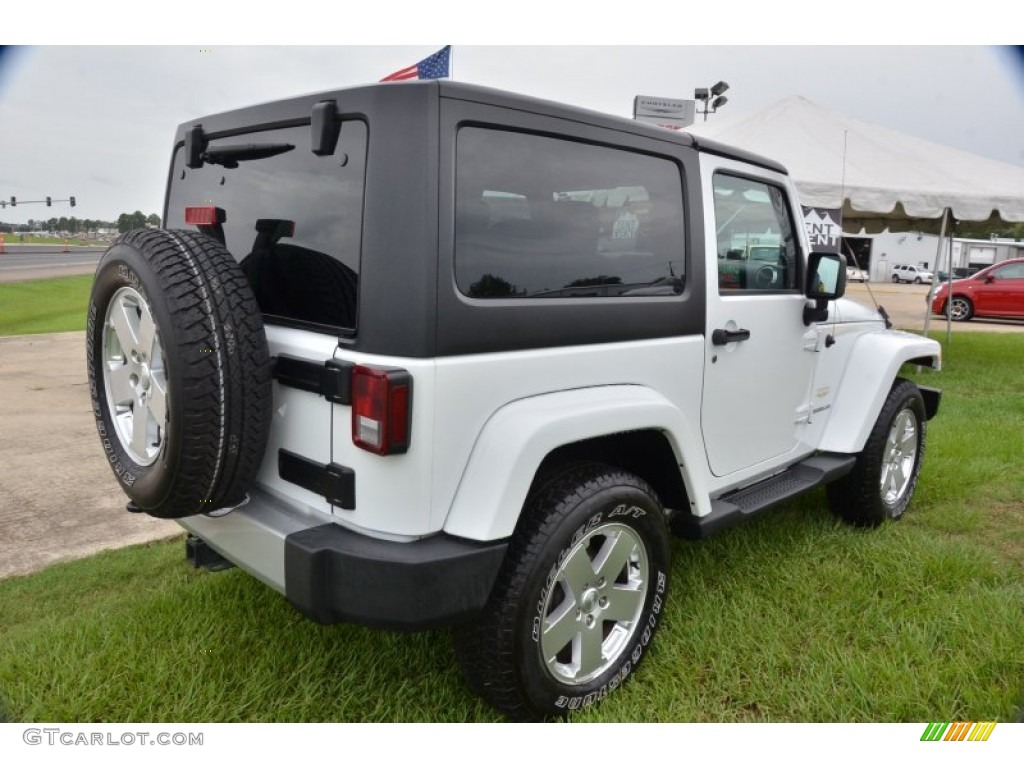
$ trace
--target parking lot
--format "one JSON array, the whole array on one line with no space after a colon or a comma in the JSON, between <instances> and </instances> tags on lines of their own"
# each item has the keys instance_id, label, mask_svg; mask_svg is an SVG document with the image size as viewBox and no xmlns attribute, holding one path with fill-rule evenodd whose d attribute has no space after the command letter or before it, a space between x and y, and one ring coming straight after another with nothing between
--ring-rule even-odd
<instances>
[{"instance_id":1,"label":"parking lot","mask_svg":"<svg viewBox=\"0 0 1024 768\"><path fill-rule=\"evenodd\" d=\"M876 302L886 310L895 327L910 330L921 331L924 327L927 304L926 300L930 289L928 285L882 283L847 283L847 297L871 307ZM1024 332L1024 320L1009 320L1001 321L977 318L965 323L952 323L953 334L961 331ZM932 315L929 330L938 331L945 330L947 321L944 317Z\"/></svg>"}]
</instances>

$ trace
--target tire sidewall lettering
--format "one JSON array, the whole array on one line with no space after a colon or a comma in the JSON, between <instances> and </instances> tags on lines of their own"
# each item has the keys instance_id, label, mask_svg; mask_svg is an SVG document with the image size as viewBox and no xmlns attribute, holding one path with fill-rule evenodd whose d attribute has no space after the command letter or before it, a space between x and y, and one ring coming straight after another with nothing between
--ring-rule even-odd
<instances>
[{"instance_id":1,"label":"tire sidewall lettering","mask_svg":"<svg viewBox=\"0 0 1024 768\"><path fill-rule=\"evenodd\" d=\"M587 517L584 522L575 526L570 535L562 539L566 544L560 548L551 560L532 606L529 628L530 638L528 651L538 666L538 681L531 684L533 673L526 674L524 680L530 688L537 685L550 691L547 707L552 711L574 712L596 704L621 687L637 667L652 643L663 608L668 582L667 566L669 556L667 542L663 551L653 540L653 532L663 526L663 520L652 519L648 509L638 503L614 503ZM542 659L541 646L545 604L556 582L556 576L573 550L588 534L604 523L613 522L635 529L645 543L651 563L650 582L647 587L646 606L640 616L631 645L621 650L618 662L599 677L579 687L579 692L551 677Z\"/></svg>"}]
</instances>

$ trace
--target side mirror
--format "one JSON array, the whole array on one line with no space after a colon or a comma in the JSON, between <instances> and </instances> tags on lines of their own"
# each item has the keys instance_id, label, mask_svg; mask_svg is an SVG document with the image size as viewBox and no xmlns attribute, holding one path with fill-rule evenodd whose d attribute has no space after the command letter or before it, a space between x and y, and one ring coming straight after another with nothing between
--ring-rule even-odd
<instances>
[{"instance_id":1,"label":"side mirror","mask_svg":"<svg viewBox=\"0 0 1024 768\"><path fill-rule=\"evenodd\" d=\"M837 299L844 295L846 284L846 258L840 254L821 252L813 252L809 256L805 291L805 295L816 302L813 306L805 306L803 319L805 326L828 319L827 306L829 301Z\"/></svg>"}]
</instances>

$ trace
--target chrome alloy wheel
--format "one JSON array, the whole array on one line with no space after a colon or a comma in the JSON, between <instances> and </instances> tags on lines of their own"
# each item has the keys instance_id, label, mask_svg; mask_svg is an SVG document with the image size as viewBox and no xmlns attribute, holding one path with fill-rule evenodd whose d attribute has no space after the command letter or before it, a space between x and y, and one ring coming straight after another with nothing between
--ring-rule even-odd
<instances>
[{"instance_id":1,"label":"chrome alloy wheel","mask_svg":"<svg viewBox=\"0 0 1024 768\"><path fill-rule=\"evenodd\" d=\"M540 648L542 660L550 674L564 684L582 684L599 677L619 659L636 631L644 606L650 575L648 552L635 529L616 523L605 523L586 534L569 552L553 576L544 604Z\"/></svg>"},{"instance_id":2,"label":"chrome alloy wheel","mask_svg":"<svg viewBox=\"0 0 1024 768\"><path fill-rule=\"evenodd\" d=\"M896 505L906 492L911 482L918 451L918 424L916 415L911 409L905 408L896 415L885 444L880 481L880 489L884 502L890 506Z\"/></svg>"},{"instance_id":3,"label":"chrome alloy wheel","mask_svg":"<svg viewBox=\"0 0 1024 768\"><path fill-rule=\"evenodd\" d=\"M116 291L109 302L104 321L101 350L106 401L119 441L133 462L141 466L149 466L155 461L165 441L168 409L166 376L164 354L150 307L141 294L133 287L125 286Z\"/></svg>"},{"instance_id":4,"label":"chrome alloy wheel","mask_svg":"<svg viewBox=\"0 0 1024 768\"><path fill-rule=\"evenodd\" d=\"M971 314L971 305L967 300L960 297L953 297L950 304L950 317L955 321L968 320Z\"/></svg>"}]
</instances>

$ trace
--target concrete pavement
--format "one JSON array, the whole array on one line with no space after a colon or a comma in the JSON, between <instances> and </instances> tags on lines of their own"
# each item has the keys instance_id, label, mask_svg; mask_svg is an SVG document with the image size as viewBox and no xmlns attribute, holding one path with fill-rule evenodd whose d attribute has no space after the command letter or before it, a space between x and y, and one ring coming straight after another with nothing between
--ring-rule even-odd
<instances>
[{"instance_id":1,"label":"concrete pavement","mask_svg":"<svg viewBox=\"0 0 1024 768\"><path fill-rule=\"evenodd\" d=\"M103 550L172 536L183 532L176 524L125 511L126 499L107 464L96 433L88 391L83 332L0 338L0 578L39 569L56 561L81 557Z\"/></svg>"}]
</instances>

